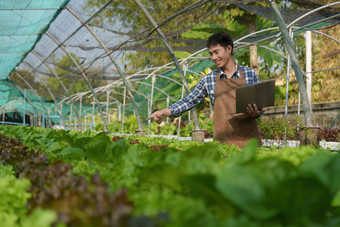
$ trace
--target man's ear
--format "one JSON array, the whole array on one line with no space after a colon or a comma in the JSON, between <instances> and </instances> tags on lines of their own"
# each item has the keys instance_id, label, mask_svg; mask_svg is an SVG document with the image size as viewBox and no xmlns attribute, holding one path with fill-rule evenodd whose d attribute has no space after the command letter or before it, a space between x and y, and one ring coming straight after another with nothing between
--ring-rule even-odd
<instances>
[{"instance_id":1,"label":"man's ear","mask_svg":"<svg viewBox=\"0 0 340 227\"><path fill-rule=\"evenodd\" d=\"M226 49L227 49L227 53L230 54L231 54L232 50L232 46L230 45L228 45Z\"/></svg>"}]
</instances>

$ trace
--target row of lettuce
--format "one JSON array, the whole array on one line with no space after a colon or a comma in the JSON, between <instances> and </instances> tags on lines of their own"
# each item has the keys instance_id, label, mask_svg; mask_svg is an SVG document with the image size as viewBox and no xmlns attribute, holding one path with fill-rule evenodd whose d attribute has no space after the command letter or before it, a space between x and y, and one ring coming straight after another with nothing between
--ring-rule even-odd
<instances>
[{"instance_id":1,"label":"row of lettuce","mask_svg":"<svg viewBox=\"0 0 340 227\"><path fill-rule=\"evenodd\" d=\"M0 221L15 223L11 226L23 226L30 221L44 221L46 227L51 224L74 226L115 226L171 226L340 226L340 154L307 146L295 148L257 148L256 141L252 141L242 150L236 147L212 142L201 144L196 142L169 140L161 138L135 137L118 138L102 133L96 134L90 131L80 132L23 127L1 126L0 131L2 135L0 159L1 166L0 192L5 195L9 193L4 179L11 178L11 183L18 192L11 202L0 203ZM46 212L35 219L37 212Z\"/></svg>"},{"instance_id":2,"label":"row of lettuce","mask_svg":"<svg viewBox=\"0 0 340 227\"><path fill-rule=\"evenodd\" d=\"M123 188L115 191L115 193L108 193L108 186L98 175L94 175L87 179L72 172L72 164L56 161L50 162L44 152L43 154L37 149L33 150L26 147L17 139L8 139L5 135L0 135L0 156L1 160L0 167L0 193L1 197L0 208L0 225L8 227L15 226L39 227L48 226L121 226L130 221L133 204L127 200L127 190Z\"/></svg>"},{"instance_id":3,"label":"row of lettuce","mask_svg":"<svg viewBox=\"0 0 340 227\"><path fill-rule=\"evenodd\" d=\"M285 120L281 118L275 118L263 120L262 118L257 119L262 139L284 140L286 133L286 138L290 140L300 140L300 131L304 125L301 118L296 117ZM153 121L150 125L150 128L146 125L142 128L151 135L177 135L179 121L176 119L175 121L159 125ZM205 131L205 138L213 138L214 120L210 119L206 116L202 114L199 117L199 124L201 129ZM331 129L320 129L320 140L340 142L340 129L336 128ZM138 128L137 118L132 114L130 117L125 119L124 128L124 134L134 134ZM180 123L180 128L179 135L182 137L190 137L192 132L195 128L193 120L187 121L182 120ZM122 133L122 122L115 121L107 124L107 131L114 133ZM94 130L99 131L103 131L103 125L100 123L94 127Z\"/></svg>"}]
</instances>

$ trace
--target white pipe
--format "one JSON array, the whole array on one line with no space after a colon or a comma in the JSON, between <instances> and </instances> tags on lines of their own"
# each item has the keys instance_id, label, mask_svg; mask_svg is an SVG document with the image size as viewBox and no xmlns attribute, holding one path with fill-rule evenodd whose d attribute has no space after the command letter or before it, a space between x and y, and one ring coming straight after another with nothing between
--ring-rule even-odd
<instances>
[{"instance_id":1,"label":"white pipe","mask_svg":"<svg viewBox=\"0 0 340 227\"><path fill-rule=\"evenodd\" d=\"M311 92L312 86L312 74L310 73L312 70L312 38L311 31L306 31L305 43L306 43L306 82L306 88L309 105L311 106L312 100L312 96Z\"/></svg>"}]
</instances>

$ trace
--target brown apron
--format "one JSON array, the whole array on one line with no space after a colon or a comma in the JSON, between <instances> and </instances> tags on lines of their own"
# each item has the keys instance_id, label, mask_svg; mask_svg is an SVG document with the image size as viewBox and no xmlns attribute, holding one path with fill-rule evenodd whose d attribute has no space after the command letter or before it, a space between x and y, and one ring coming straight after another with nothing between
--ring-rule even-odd
<instances>
[{"instance_id":1,"label":"brown apron","mask_svg":"<svg viewBox=\"0 0 340 227\"><path fill-rule=\"evenodd\" d=\"M242 114L236 114L236 87L246 86L246 82L242 70L238 66L241 76L240 78L221 79L218 71L216 78L215 90L214 107L214 139L222 143L226 143L231 145L234 144L239 147L244 147L251 138L257 138L260 147L262 145L258 125L255 118L251 118Z\"/></svg>"}]
</instances>

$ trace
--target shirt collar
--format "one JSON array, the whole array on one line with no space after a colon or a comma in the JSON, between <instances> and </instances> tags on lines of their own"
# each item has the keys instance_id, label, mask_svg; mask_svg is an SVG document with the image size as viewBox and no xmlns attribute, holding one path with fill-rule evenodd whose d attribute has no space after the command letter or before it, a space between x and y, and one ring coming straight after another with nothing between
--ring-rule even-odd
<instances>
[{"instance_id":1,"label":"shirt collar","mask_svg":"<svg viewBox=\"0 0 340 227\"><path fill-rule=\"evenodd\" d=\"M235 64L236 64L235 70L233 74L233 76L235 76L239 78L240 78L239 66L236 62ZM217 73L218 71L221 78L223 74L226 78L226 76L221 68L219 68L218 67L217 71Z\"/></svg>"}]
</instances>

